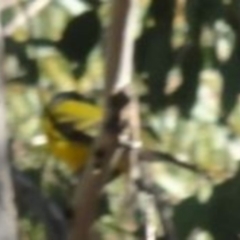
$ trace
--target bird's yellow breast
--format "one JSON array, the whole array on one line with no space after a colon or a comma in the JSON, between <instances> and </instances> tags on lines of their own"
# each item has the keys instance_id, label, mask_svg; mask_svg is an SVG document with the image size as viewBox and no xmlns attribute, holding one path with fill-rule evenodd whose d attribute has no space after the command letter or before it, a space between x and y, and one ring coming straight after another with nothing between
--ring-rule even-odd
<instances>
[{"instance_id":1,"label":"bird's yellow breast","mask_svg":"<svg viewBox=\"0 0 240 240\"><path fill-rule=\"evenodd\" d=\"M66 163L69 168L74 172L78 171L84 167L89 157L90 151L90 146L89 146L82 144L75 143L64 141L55 141L49 144L50 150L54 155L65 163Z\"/></svg>"}]
</instances>

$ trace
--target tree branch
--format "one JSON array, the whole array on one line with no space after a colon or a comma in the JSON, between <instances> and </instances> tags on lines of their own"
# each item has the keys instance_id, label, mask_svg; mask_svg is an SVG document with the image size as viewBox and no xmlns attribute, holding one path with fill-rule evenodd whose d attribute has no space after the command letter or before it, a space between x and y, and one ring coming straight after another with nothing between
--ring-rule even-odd
<instances>
[{"instance_id":1,"label":"tree branch","mask_svg":"<svg viewBox=\"0 0 240 240\"><path fill-rule=\"evenodd\" d=\"M96 217L96 212L101 191L110 170L110 163L114 156L119 145L119 137L124 131L124 111L128 108L129 98L129 87L132 76L132 66L133 44L134 40L133 31L134 22L136 19L133 13L135 0L115 0L112 4L112 20L108 31L107 40L106 84L105 91L105 114L103 127L99 137L97 140L93 150L93 154L86 169L81 185L80 183L77 192L77 198L76 215L72 230L70 234L70 240L84 239L85 240L93 239L93 235L91 235L91 229Z\"/></svg>"}]
</instances>

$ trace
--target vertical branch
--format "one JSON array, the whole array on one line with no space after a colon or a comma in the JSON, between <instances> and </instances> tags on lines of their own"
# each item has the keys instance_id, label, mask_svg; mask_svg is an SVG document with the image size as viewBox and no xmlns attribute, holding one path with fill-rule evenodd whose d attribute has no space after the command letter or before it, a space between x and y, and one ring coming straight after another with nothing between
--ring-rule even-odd
<instances>
[{"instance_id":1,"label":"vertical branch","mask_svg":"<svg viewBox=\"0 0 240 240\"><path fill-rule=\"evenodd\" d=\"M12 183L10 175L10 169L8 161L8 150L7 148L8 136L6 120L6 112L4 94L4 85L3 62L3 56L4 52L3 47L4 47L3 40L2 28L0 23L0 84L0 115L1 119L0 124L0 180L0 239L13 240L17 240L17 233L16 212L14 203L14 199L13 188ZM0 21L1 19L1 13L0 15Z\"/></svg>"},{"instance_id":2,"label":"vertical branch","mask_svg":"<svg viewBox=\"0 0 240 240\"><path fill-rule=\"evenodd\" d=\"M77 190L77 204L75 212L76 215L70 235L70 240L85 239L83 240L93 239L91 233L91 229L95 220L99 197L107 176L110 169L110 164L116 153L116 151L119 146L119 140L120 136L124 130L124 114L129 107L129 90L132 77L132 61L134 37L134 28L136 17L134 14L134 4L137 0L115 0L112 4L112 19L111 24L108 30L106 47L107 47L106 77L105 100L106 109L102 129L99 137L96 142L93 150L93 154L90 160L82 181Z\"/></svg>"},{"instance_id":3,"label":"vertical branch","mask_svg":"<svg viewBox=\"0 0 240 240\"><path fill-rule=\"evenodd\" d=\"M128 87L131 82L132 78L133 60L133 42L135 34L136 26L136 0L115 0L112 7L112 20L110 24L109 29L107 36L107 47L106 45L107 53L106 76L106 88L107 94L111 94L115 92L120 90L125 87Z\"/></svg>"}]
</instances>

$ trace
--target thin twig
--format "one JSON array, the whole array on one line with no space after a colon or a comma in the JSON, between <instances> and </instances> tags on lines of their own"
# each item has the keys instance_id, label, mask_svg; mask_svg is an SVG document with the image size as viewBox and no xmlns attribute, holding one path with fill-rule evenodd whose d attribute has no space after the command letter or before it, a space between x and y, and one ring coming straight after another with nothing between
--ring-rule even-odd
<instances>
[{"instance_id":1,"label":"thin twig","mask_svg":"<svg viewBox=\"0 0 240 240\"><path fill-rule=\"evenodd\" d=\"M211 180L211 178L207 172L200 168L195 164L187 163L180 160L173 156L172 154L159 151L143 151L141 154L141 159L142 161L146 161L150 163L153 162L166 163L176 166L194 173L204 177L210 180Z\"/></svg>"}]
</instances>

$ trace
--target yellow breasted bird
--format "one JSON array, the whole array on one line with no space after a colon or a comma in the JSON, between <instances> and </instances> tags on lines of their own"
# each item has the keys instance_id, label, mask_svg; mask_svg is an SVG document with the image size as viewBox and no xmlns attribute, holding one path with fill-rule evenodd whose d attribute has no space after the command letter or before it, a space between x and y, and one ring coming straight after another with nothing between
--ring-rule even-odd
<instances>
[{"instance_id":1,"label":"yellow breasted bird","mask_svg":"<svg viewBox=\"0 0 240 240\"><path fill-rule=\"evenodd\" d=\"M64 92L56 95L44 109L43 120L43 127L47 136L49 149L57 158L64 161L70 168L74 172L84 167L91 151L92 141L98 127L102 120L103 112L101 108L88 101L76 92Z\"/></svg>"},{"instance_id":2,"label":"yellow breasted bird","mask_svg":"<svg viewBox=\"0 0 240 240\"><path fill-rule=\"evenodd\" d=\"M65 162L73 172L80 171L85 165L91 152L93 139L97 132L103 118L103 109L75 92L61 92L54 96L50 102L45 108L43 116L43 126L47 136L49 149L57 158ZM157 148L157 141L151 134L144 130L142 134L143 141L149 151Z\"/></svg>"}]
</instances>

